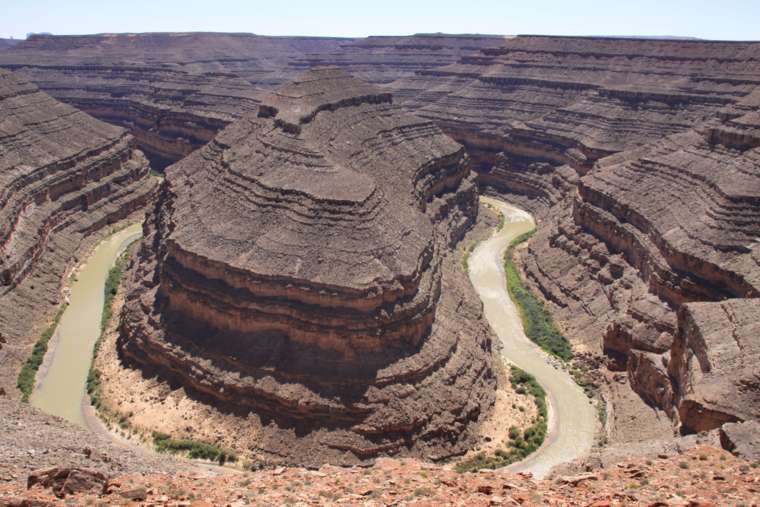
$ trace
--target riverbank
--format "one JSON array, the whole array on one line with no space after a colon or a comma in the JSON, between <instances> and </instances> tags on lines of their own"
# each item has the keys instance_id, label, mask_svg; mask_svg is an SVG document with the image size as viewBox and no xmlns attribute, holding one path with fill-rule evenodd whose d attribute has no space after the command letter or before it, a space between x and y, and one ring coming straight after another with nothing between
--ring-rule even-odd
<instances>
[{"instance_id":1,"label":"riverbank","mask_svg":"<svg viewBox=\"0 0 760 507\"><path fill-rule=\"evenodd\" d=\"M482 197L482 201L492 206L505 216L505 225L491 237L478 245L469 256L467 263L471 280L483 302L485 315L501 343L503 356L506 361L533 375L546 392L548 409L547 435L542 446L526 459L509 467L513 471L528 471L539 477L545 476L553 466L585 456L592 448L597 422L596 410L582 389L574 381L568 372L553 365L553 360L525 335L519 311L507 292L503 259L506 251L512 241L535 228L535 223L530 214L497 199Z\"/></svg>"}]
</instances>

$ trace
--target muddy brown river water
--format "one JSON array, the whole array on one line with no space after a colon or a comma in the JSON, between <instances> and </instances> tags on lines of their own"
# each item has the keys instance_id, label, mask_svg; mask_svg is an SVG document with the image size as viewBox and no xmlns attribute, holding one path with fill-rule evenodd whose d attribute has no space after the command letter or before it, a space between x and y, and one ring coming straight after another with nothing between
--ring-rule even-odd
<instances>
[{"instance_id":1,"label":"muddy brown river water","mask_svg":"<svg viewBox=\"0 0 760 507\"><path fill-rule=\"evenodd\" d=\"M507 361L532 374L547 392L549 410L548 435L542 447L526 459L511 466L509 470L530 472L539 478L544 477L553 466L587 455L592 447L597 418L595 409L583 391L573 380L568 372L552 366L546 353L528 339L524 332L518 310L507 292L503 261L505 252L511 241L518 236L533 229L535 225L532 215L502 201L482 196L481 200L495 208L505 216L505 223L502 229L478 245L469 257L469 276L484 305L485 316L502 344L502 354Z\"/></svg>"},{"instance_id":2,"label":"muddy brown river water","mask_svg":"<svg viewBox=\"0 0 760 507\"><path fill-rule=\"evenodd\" d=\"M129 244L141 236L142 224L134 224L115 233L101 242L77 271L76 280L72 285L70 303L61 318L38 376L38 383L30 399L31 404L48 413L59 416L82 426L86 426L83 411L85 396L85 385L91 362L94 345L100 335L100 325L104 299L104 285L109 271L118 257Z\"/></svg>"}]
</instances>

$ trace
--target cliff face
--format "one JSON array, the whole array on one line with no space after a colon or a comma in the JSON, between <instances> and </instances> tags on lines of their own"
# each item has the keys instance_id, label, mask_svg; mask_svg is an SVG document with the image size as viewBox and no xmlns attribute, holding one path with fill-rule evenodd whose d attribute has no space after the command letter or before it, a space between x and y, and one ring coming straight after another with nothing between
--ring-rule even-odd
<instances>
[{"instance_id":1,"label":"cliff face","mask_svg":"<svg viewBox=\"0 0 760 507\"><path fill-rule=\"evenodd\" d=\"M758 297L758 150L760 146L760 43L533 36L503 37L430 35L357 39L271 38L244 34L124 34L75 37L36 37L0 54L0 65L19 68L57 96L131 129L153 158L167 164L206 142L221 128L258 107L261 93L252 87L271 88L313 65L334 64L393 93L397 101L465 146L481 191L499 194L539 214L540 228L522 261L530 283L545 296L564 331L578 348L605 354L647 403L662 408L677 419L679 398L668 372L668 360L678 329L677 310L687 303Z\"/></svg>"},{"instance_id":2,"label":"cliff face","mask_svg":"<svg viewBox=\"0 0 760 507\"><path fill-rule=\"evenodd\" d=\"M74 106L103 121L129 130L139 147L149 159L153 168L159 170L187 155L213 138L218 131L247 112L255 111L258 104L253 87L241 78L224 73L194 73L169 65L157 63L136 64L127 61L123 63L102 64L58 63L53 66L44 65L34 66L28 65L12 66L21 74L58 99Z\"/></svg>"},{"instance_id":3,"label":"cliff face","mask_svg":"<svg viewBox=\"0 0 760 507\"><path fill-rule=\"evenodd\" d=\"M133 138L122 129L100 122L80 111L57 101L33 85L10 72L0 71L0 227L0 337L0 361L4 365L1 386L10 392L21 362L27 355L27 349L36 338L32 333L59 301L61 277L85 238L145 205L154 193L155 185L148 177L148 164L142 154L134 148Z\"/></svg>"},{"instance_id":4,"label":"cliff face","mask_svg":"<svg viewBox=\"0 0 760 507\"><path fill-rule=\"evenodd\" d=\"M322 462L354 463L389 454L409 454L438 458L464 452L472 443L477 423L493 403L495 378L491 370L490 337L482 321L478 302L462 271L446 254L477 214L476 191L463 148L442 134L432 123L401 112L389 95L333 69L311 71L266 97L257 115L250 115L229 126L205 147L170 168L158 202L147 224L138 260L130 270L130 291L121 320L120 350L128 362L177 382L216 404L255 414L265 422L258 450L264 458L311 464Z\"/></svg>"},{"instance_id":5,"label":"cliff face","mask_svg":"<svg viewBox=\"0 0 760 507\"><path fill-rule=\"evenodd\" d=\"M0 50L9 48L21 42L20 40L0 38Z\"/></svg>"},{"instance_id":6,"label":"cliff face","mask_svg":"<svg viewBox=\"0 0 760 507\"><path fill-rule=\"evenodd\" d=\"M672 350L668 371L673 380L674 396L677 400L680 420L687 431L696 432L712 429L728 422L747 421L760 418L760 377L758 373L757 362L760 355L760 324L757 319L760 314L760 299L730 299L717 303L690 303L681 307L678 314L678 330Z\"/></svg>"},{"instance_id":7,"label":"cliff face","mask_svg":"<svg viewBox=\"0 0 760 507\"><path fill-rule=\"evenodd\" d=\"M225 126L257 108L257 89L268 89L286 82L314 65L331 65L344 67L357 77L377 83L385 83L421 70L455 62L462 56L476 53L481 46L499 47L503 39L499 37L420 36L416 37L372 37L365 39L298 37L268 37L247 34L198 33L151 33L145 34L113 34L74 36L33 36L0 56L0 66L21 73L51 95L102 120L125 127L133 134L154 168L160 169L179 160L208 141Z\"/></svg>"},{"instance_id":8,"label":"cliff face","mask_svg":"<svg viewBox=\"0 0 760 507\"><path fill-rule=\"evenodd\" d=\"M540 229L522 261L532 285L546 297L563 329L580 349L607 353L613 369L625 370L631 386L646 403L663 409L675 419L687 413L679 384L668 372L668 361L678 326L675 311L688 302L757 297L760 268L758 244L760 218L758 86L760 82L760 44L520 36L503 42L500 48L479 46L478 54L461 55L456 63L418 70L389 84L418 115L432 120L467 148L483 191L501 194L539 213ZM725 409L730 419L748 417L740 396ZM697 398L706 384L689 386ZM694 423L684 420L684 431L694 431ZM758 386L750 382L743 389L756 391ZM725 331L719 339L731 342L731 336ZM709 347L720 348L718 337Z\"/></svg>"}]
</instances>

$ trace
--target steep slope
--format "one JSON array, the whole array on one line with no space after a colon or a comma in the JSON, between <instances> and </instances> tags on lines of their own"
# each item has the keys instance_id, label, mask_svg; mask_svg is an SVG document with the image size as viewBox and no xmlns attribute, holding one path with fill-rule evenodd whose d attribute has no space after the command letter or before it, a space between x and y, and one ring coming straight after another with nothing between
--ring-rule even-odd
<instances>
[{"instance_id":1,"label":"steep slope","mask_svg":"<svg viewBox=\"0 0 760 507\"><path fill-rule=\"evenodd\" d=\"M60 300L61 279L87 237L139 209L153 197L155 184L148 176L148 164L142 154L134 148L133 138L122 129L105 124L67 105L60 103L31 84L10 72L0 71L0 251L0 358L3 368L0 384L7 392L15 392L15 377L44 318L48 317Z\"/></svg>"},{"instance_id":2,"label":"steep slope","mask_svg":"<svg viewBox=\"0 0 760 507\"><path fill-rule=\"evenodd\" d=\"M9 48L13 46L14 46L20 42L20 41L21 40L0 38L0 50Z\"/></svg>"},{"instance_id":3,"label":"steep slope","mask_svg":"<svg viewBox=\"0 0 760 507\"><path fill-rule=\"evenodd\" d=\"M539 213L543 223L523 260L525 271L535 288L548 299L564 330L581 350L603 351L611 358L611 368L626 370L631 386L647 404L663 409L676 420L688 412L682 401L690 397L710 397L708 383L683 385L668 375L668 358L678 329L676 310L686 302L757 297L760 177L758 154L758 86L760 82L760 44L750 43L521 36L504 42L503 48L483 48L480 55L461 58L457 63L420 71L390 84L419 115L432 120L467 147L483 190L502 194ZM723 342L733 342L727 323L709 344L730 365L745 359L738 350L724 352ZM751 403L738 394L724 407L724 421L752 417ZM646 406L619 406L618 419L630 419L630 432L649 422L637 419ZM723 394L745 390L750 399L757 394L757 382L738 379L728 382ZM694 422L683 421L683 431L694 431ZM719 426L718 418L707 425L711 428Z\"/></svg>"},{"instance_id":4,"label":"steep slope","mask_svg":"<svg viewBox=\"0 0 760 507\"><path fill-rule=\"evenodd\" d=\"M257 116L250 115L229 126L209 144L170 168L158 202L146 226L146 237L129 275L130 292L121 319L120 351L128 363L177 383L210 403L259 417L263 422L257 452L261 459L310 464L363 462L379 455L408 454L438 459L468 450L479 422L493 404L495 379L491 369L491 342L475 295L461 269L447 253L473 221L477 208L475 185L466 167L465 151L429 122L401 112L390 96L335 69L311 71L266 97Z\"/></svg>"}]
</instances>

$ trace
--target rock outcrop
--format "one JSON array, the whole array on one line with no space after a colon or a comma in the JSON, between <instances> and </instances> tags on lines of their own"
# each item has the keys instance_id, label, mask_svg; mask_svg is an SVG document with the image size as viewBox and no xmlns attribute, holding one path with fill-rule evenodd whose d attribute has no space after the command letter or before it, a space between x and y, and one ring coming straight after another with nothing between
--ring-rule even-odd
<instances>
[{"instance_id":1,"label":"rock outcrop","mask_svg":"<svg viewBox=\"0 0 760 507\"><path fill-rule=\"evenodd\" d=\"M687 302L757 297L760 178L758 158L758 86L760 82L760 44L547 37L519 37L505 41L502 48L482 48L480 55L393 82L416 113L435 122L468 148L483 191L494 191L538 212L542 226L522 260L531 284L548 300L565 333L582 349L608 353L615 369L626 370L631 385L647 403L662 408L676 419L680 401L667 370L677 326L675 311ZM721 340L732 340L726 332Z\"/></svg>"},{"instance_id":2,"label":"rock outcrop","mask_svg":"<svg viewBox=\"0 0 760 507\"><path fill-rule=\"evenodd\" d=\"M19 41L21 40L0 38L0 50L9 48L15 46L17 43L21 42Z\"/></svg>"},{"instance_id":3,"label":"rock outcrop","mask_svg":"<svg viewBox=\"0 0 760 507\"><path fill-rule=\"evenodd\" d=\"M720 440L723 448L729 450L735 455L756 463L760 461L760 422L754 420L740 423L727 423L722 426L720 430Z\"/></svg>"},{"instance_id":4,"label":"rock outcrop","mask_svg":"<svg viewBox=\"0 0 760 507\"><path fill-rule=\"evenodd\" d=\"M728 422L746 421L760 418L760 372L757 367L760 356L760 299L732 299L716 303L705 302L684 304L679 311L678 331L672 349L668 371L673 380L674 392L682 426L686 431L697 432L716 428Z\"/></svg>"},{"instance_id":5,"label":"rock outcrop","mask_svg":"<svg viewBox=\"0 0 760 507\"><path fill-rule=\"evenodd\" d=\"M64 498L69 495L73 495L91 492L96 494L104 491L108 478L103 474L94 470L74 468L53 467L53 468L38 470L29 475L27 482L27 488L30 489L36 486L51 490L56 497L60 498Z\"/></svg>"},{"instance_id":6,"label":"rock outcrop","mask_svg":"<svg viewBox=\"0 0 760 507\"><path fill-rule=\"evenodd\" d=\"M250 115L230 125L209 144L168 169L156 208L149 216L138 258L129 272L128 296L121 318L120 351L127 362L176 383L214 404L261 417L263 427L258 452L262 459L306 464L363 462L380 455L414 455L437 459L465 452L472 443L478 423L493 404L495 379L491 367L491 341L477 299L463 272L448 253L477 214L476 190L463 148L440 132L432 123L407 114L393 104L391 95L354 79L336 69L311 71L265 97L257 115Z\"/></svg>"},{"instance_id":7,"label":"rock outcrop","mask_svg":"<svg viewBox=\"0 0 760 507\"><path fill-rule=\"evenodd\" d=\"M191 152L229 123L258 109L261 93L253 88L271 88L312 65L334 64L393 93L396 101L434 124L466 148L481 191L501 195L537 213L540 227L522 261L529 283L544 296L563 331L579 349L605 354L647 404L663 409L677 422L681 396L669 373L669 361L679 327L677 312L684 304L758 297L758 254L760 135L760 43L544 36L498 37L438 34L358 39L272 38L246 34L111 34L79 37L37 36L0 53L0 65L17 69L60 98L130 129L151 157L163 165Z\"/></svg>"},{"instance_id":8,"label":"rock outcrop","mask_svg":"<svg viewBox=\"0 0 760 507\"><path fill-rule=\"evenodd\" d=\"M0 71L0 243L0 362L3 366L0 384L11 393L20 363L26 357L41 319L47 317L60 300L60 287L65 269L69 266L86 238L144 206L154 194L155 184L148 176L148 162L134 146L133 138L122 129L106 124L52 98L30 83L7 71Z\"/></svg>"}]
</instances>

